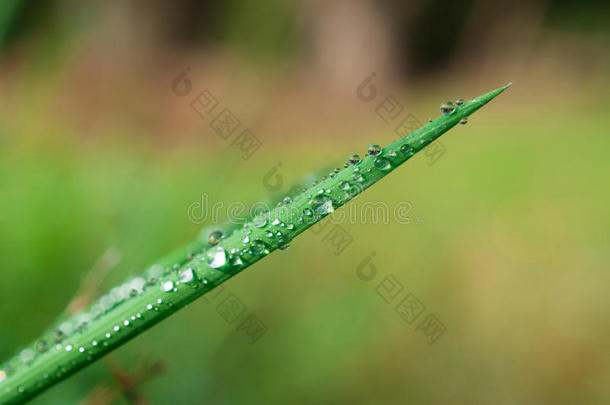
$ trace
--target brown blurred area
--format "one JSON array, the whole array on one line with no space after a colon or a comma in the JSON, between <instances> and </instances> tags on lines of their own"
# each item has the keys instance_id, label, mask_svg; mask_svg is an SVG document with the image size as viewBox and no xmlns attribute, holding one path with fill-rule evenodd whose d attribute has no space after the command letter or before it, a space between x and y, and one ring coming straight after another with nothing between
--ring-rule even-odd
<instances>
[{"instance_id":1,"label":"brown blurred area","mask_svg":"<svg viewBox=\"0 0 610 405\"><path fill-rule=\"evenodd\" d=\"M379 87L400 93L405 104L414 105L434 88L486 90L512 80L523 90L535 84L540 90L529 96L553 95L553 88L577 84L581 88L606 68L607 35L601 23L579 21L584 15L569 16L573 7L566 1L534 1L492 2L472 0L452 3L438 1L308 0L262 3L237 0L222 2L185 0L147 2L146 7L135 1L86 2L59 0L32 5L17 4L6 28L0 71L3 93L20 99L14 86L29 86L16 79L26 70L39 70L53 76L50 115L64 121L72 121L76 132L85 135L101 126L127 125L151 137L193 136L196 119L169 90L168 82L188 66L195 86L208 87L230 100L232 106L257 124L257 129L286 136L286 128L314 123L326 126L351 117L361 104L353 95L358 84L374 71ZM608 8L587 1L589 15L603 15ZM49 60L42 60L40 54L56 54ZM165 96L160 102L146 102Z\"/></svg>"}]
</instances>

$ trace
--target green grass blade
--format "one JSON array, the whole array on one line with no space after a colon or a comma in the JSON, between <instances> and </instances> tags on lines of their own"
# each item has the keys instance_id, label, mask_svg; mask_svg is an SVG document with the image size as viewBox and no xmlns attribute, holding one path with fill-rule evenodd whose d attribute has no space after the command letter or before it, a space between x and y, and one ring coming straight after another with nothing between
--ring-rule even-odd
<instances>
[{"instance_id":1,"label":"green grass blade","mask_svg":"<svg viewBox=\"0 0 610 405\"><path fill-rule=\"evenodd\" d=\"M230 225L223 229L228 234L218 245L212 246L205 241L198 240L155 263L142 277L137 277L114 289L95 303L85 312L74 317L56 329L52 329L0 368L0 404L10 404L23 402L115 349L279 248L285 246L295 237L384 177L437 138L487 103L506 89L508 85L464 103L449 114L443 115L408 135L383 148L370 147L368 155L358 162L349 166L267 213L239 226Z\"/></svg>"}]
</instances>

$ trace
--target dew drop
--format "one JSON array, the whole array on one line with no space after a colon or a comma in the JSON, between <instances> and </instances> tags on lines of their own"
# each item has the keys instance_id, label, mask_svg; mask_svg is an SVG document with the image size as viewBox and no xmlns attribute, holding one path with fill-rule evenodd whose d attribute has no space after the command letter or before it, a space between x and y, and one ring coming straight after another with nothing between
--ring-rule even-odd
<instances>
[{"instance_id":1,"label":"dew drop","mask_svg":"<svg viewBox=\"0 0 610 405\"><path fill-rule=\"evenodd\" d=\"M364 178L361 173L354 173L352 178L353 178L354 181L359 183L364 181Z\"/></svg>"},{"instance_id":2,"label":"dew drop","mask_svg":"<svg viewBox=\"0 0 610 405\"><path fill-rule=\"evenodd\" d=\"M375 167L380 170L385 171L389 170L391 167L390 161L382 157L378 157L374 162Z\"/></svg>"},{"instance_id":3,"label":"dew drop","mask_svg":"<svg viewBox=\"0 0 610 405\"><path fill-rule=\"evenodd\" d=\"M227 255L225 249L219 246L209 249L205 254L205 261L208 266L212 268L219 268L225 265L227 261Z\"/></svg>"},{"instance_id":4,"label":"dew drop","mask_svg":"<svg viewBox=\"0 0 610 405\"><path fill-rule=\"evenodd\" d=\"M265 243L259 240L254 240L251 245L250 248L252 254L258 256L265 254L267 250Z\"/></svg>"},{"instance_id":5,"label":"dew drop","mask_svg":"<svg viewBox=\"0 0 610 405\"><path fill-rule=\"evenodd\" d=\"M219 230L215 230L210 233L208 237L208 243L212 246L218 245L225 236L224 232L223 232Z\"/></svg>"},{"instance_id":6,"label":"dew drop","mask_svg":"<svg viewBox=\"0 0 610 405\"><path fill-rule=\"evenodd\" d=\"M345 191L349 190L351 186L350 185L347 181L340 183L340 189Z\"/></svg>"},{"instance_id":7,"label":"dew drop","mask_svg":"<svg viewBox=\"0 0 610 405\"><path fill-rule=\"evenodd\" d=\"M128 325L129 327L130 323L128 320L124 320L123 323L123 325L127 327Z\"/></svg>"},{"instance_id":8,"label":"dew drop","mask_svg":"<svg viewBox=\"0 0 610 405\"><path fill-rule=\"evenodd\" d=\"M267 219L265 216L261 215L257 216L252 220L253 225L258 228L263 228L267 223Z\"/></svg>"},{"instance_id":9,"label":"dew drop","mask_svg":"<svg viewBox=\"0 0 610 405\"><path fill-rule=\"evenodd\" d=\"M441 103L440 108L440 112L444 115L450 114L455 111L455 105L454 103L450 101L446 101L446 102Z\"/></svg>"},{"instance_id":10,"label":"dew drop","mask_svg":"<svg viewBox=\"0 0 610 405\"><path fill-rule=\"evenodd\" d=\"M280 250L284 251L288 249L290 247L287 243L286 245L280 246L279 249Z\"/></svg>"},{"instance_id":11,"label":"dew drop","mask_svg":"<svg viewBox=\"0 0 610 405\"><path fill-rule=\"evenodd\" d=\"M458 106L458 107L464 104L464 100L460 98L455 101L456 106Z\"/></svg>"},{"instance_id":12,"label":"dew drop","mask_svg":"<svg viewBox=\"0 0 610 405\"><path fill-rule=\"evenodd\" d=\"M319 215L326 215L334 212L333 201L327 196L321 195L317 195L319 196L314 197L311 202L314 212Z\"/></svg>"},{"instance_id":13,"label":"dew drop","mask_svg":"<svg viewBox=\"0 0 610 405\"><path fill-rule=\"evenodd\" d=\"M372 144L368 147L367 152L367 154L371 156L376 156L380 154L381 152L381 147L377 144Z\"/></svg>"},{"instance_id":14,"label":"dew drop","mask_svg":"<svg viewBox=\"0 0 610 405\"><path fill-rule=\"evenodd\" d=\"M84 347L80 347L79 350L80 353L84 353L85 352L85 348Z\"/></svg>"},{"instance_id":15,"label":"dew drop","mask_svg":"<svg viewBox=\"0 0 610 405\"><path fill-rule=\"evenodd\" d=\"M294 230L295 229L295 225L291 223L289 223L288 225L287 223L286 229L290 230Z\"/></svg>"},{"instance_id":16,"label":"dew drop","mask_svg":"<svg viewBox=\"0 0 610 405\"><path fill-rule=\"evenodd\" d=\"M187 268L179 273L179 278L181 283L189 284L193 284L196 282L196 278L194 273L192 269L191 268Z\"/></svg>"},{"instance_id":17,"label":"dew drop","mask_svg":"<svg viewBox=\"0 0 610 405\"><path fill-rule=\"evenodd\" d=\"M73 348L73 346L71 345L66 345L65 347L65 351L70 352Z\"/></svg>"},{"instance_id":18,"label":"dew drop","mask_svg":"<svg viewBox=\"0 0 610 405\"><path fill-rule=\"evenodd\" d=\"M91 343L91 345L95 347L95 346L99 345L98 344L97 340L93 340Z\"/></svg>"},{"instance_id":19,"label":"dew drop","mask_svg":"<svg viewBox=\"0 0 610 405\"><path fill-rule=\"evenodd\" d=\"M304 208L303 214L308 217L309 217L313 216L313 211L310 209L306 208L305 210Z\"/></svg>"},{"instance_id":20,"label":"dew drop","mask_svg":"<svg viewBox=\"0 0 610 405\"><path fill-rule=\"evenodd\" d=\"M49 346L46 340L38 340L36 344L36 350L41 353L45 352L48 350Z\"/></svg>"},{"instance_id":21,"label":"dew drop","mask_svg":"<svg viewBox=\"0 0 610 405\"><path fill-rule=\"evenodd\" d=\"M280 224L280 220L277 218L273 220L272 225L276 226Z\"/></svg>"},{"instance_id":22,"label":"dew drop","mask_svg":"<svg viewBox=\"0 0 610 405\"><path fill-rule=\"evenodd\" d=\"M25 349L20 352L20 353L19 357L20 361L26 364L30 364L34 359L36 355L36 354L33 350L29 349Z\"/></svg>"},{"instance_id":23,"label":"dew drop","mask_svg":"<svg viewBox=\"0 0 610 405\"><path fill-rule=\"evenodd\" d=\"M114 331L117 332L121 329L120 328L118 325L115 325L113 328Z\"/></svg>"},{"instance_id":24,"label":"dew drop","mask_svg":"<svg viewBox=\"0 0 610 405\"><path fill-rule=\"evenodd\" d=\"M243 239L243 243L248 243L250 242L250 238L247 236Z\"/></svg>"},{"instance_id":25,"label":"dew drop","mask_svg":"<svg viewBox=\"0 0 610 405\"><path fill-rule=\"evenodd\" d=\"M231 255L229 259L230 264L233 266L239 266L243 265L243 262L240 256L238 255ZM208 282L204 278L203 283L205 284Z\"/></svg>"},{"instance_id":26,"label":"dew drop","mask_svg":"<svg viewBox=\"0 0 610 405\"><path fill-rule=\"evenodd\" d=\"M464 117L460 119L459 124L464 125L468 123L468 118L466 117Z\"/></svg>"},{"instance_id":27,"label":"dew drop","mask_svg":"<svg viewBox=\"0 0 610 405\"><path fill-rule=\"evenodd\" d=\"M166 281L161 284L161 291L165 292L169 292L173 290L174 288L174 282L170 280Z\"/></svg>"},{"instance_id":28,"label":"dew drop","mask_svg":"<svg viewBox=\"0 0 610 405\"><path fill-rule=\"evenodd\" d=\"M65 333L60 330L56 330L58 331L54 332L53 337L56 343L57 342L61 342L65 337Z\"/></svg>"},{"instance_id":29,"label":"dew drop","mask_svg":"<svg viewBox=\"0 0 610 405\"><path fill-rule=\"evenodd\" d=\"M349 158L349 163L353 165L354 165L360 162L360 156L357 154L351 154Z\"/></svg>"},{"instance_id":30,"label":"dew drop","mask_svg":"<svg viewBox=\"0 0 610 405\"><path fill-rule=\"evenodd\" d=\"M414 148L411 146L407 144L403 145L400 148L401 153L408 155L412 154L414 152Z\"/></svg>"},{"instance_id":31,"label":"dew drop","mask_svg":"<svg viewBox=\"0 0 610 405\"><path fill-rule=\"evenodd\" d=\"M292 198L287 196L288 197L285 197L282 201L284 205L288 205L291 204L292 200Z\"/></svg>"}]
</instances>

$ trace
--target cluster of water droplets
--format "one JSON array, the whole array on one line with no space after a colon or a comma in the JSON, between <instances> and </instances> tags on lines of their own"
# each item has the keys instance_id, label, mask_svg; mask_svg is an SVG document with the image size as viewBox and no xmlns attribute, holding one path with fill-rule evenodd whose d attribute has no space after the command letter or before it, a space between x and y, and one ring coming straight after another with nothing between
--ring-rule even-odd
<instances>
[{"instance_id":1,"label":"cluster of water droplets","mask_svg":"<svg viewBox=\"0 0 610 405\"><path fill-rule=\"evenodd\" d=\"M442 103L441 102L440 109L441 113L444 115L448 115L454 113L458 108L464 104L464 100L460 98L461 99L458 99L454 102L450 101L446 101ZM459 124L463 125L467 124L468 120L468 117L464 117L460 119Z\"/></svg>"}]
</instances>

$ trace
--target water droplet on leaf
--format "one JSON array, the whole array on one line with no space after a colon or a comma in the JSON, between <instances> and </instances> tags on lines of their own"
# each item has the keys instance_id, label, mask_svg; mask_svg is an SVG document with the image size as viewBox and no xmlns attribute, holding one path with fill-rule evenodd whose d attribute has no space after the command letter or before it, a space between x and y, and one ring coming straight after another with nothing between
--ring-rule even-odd
<instances>
[{"instance_id":1,"label":"water droplet on leaf","mask_svg":"<svg viewBox=\"0 0 610 405\"><path fill-rule=\"evenodd\" d=\"M446 101L446 102L441 103L440 108L441 113L444 115L450 114L455 111L455 105L454 103L450 101Z\"/></svg>"},{"instance_id":2,"label":"water droplet on leaf","mask_svg":"<svg viewBox=\"0 0 610 405\"><path fill-rule=\"evenodd\" d=\"M371 156L376 156L380 154L381 152L381 147L377 144L372 144L368 147L367 152L367 154Z\"/></svg>"},{"instance_id":3,"label":"water droplet on leaf","mask_svg":"<svg viewBox=\"0 0 610 405\"><path fill-rule=\"evenodd\" d=\"M212 268L219 268L225 265L227 260L227 255L225 250L222 247L218 246L208 250L205 254L205 260L207 265Z\"/></svg>"}]
</instances>

